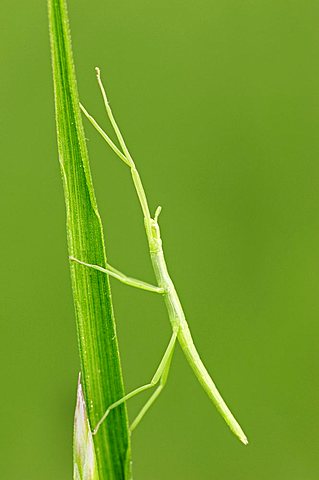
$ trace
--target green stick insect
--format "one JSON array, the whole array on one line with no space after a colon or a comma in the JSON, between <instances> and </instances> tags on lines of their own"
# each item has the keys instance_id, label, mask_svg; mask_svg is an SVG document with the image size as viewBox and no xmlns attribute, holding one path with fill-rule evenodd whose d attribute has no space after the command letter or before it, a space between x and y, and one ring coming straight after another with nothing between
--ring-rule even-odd
<instances>
[{"instance_id":1,"label":"green stick insect","mask_svg":"<svg viewBox=\"0 0 319 480\"><path fill-rule=\"evenodd\" d=\"M102 81L99 68L96 68L97 79L102 95L107 114L114 130L122 150L119 149L81 104L82 111L91 123L121 160L129 167L137 195L142 209L151 260L158 286L154 286L142 281L129 277L107 264L107 269L97 265L89 264L73 257L70 260L105 273L128 285L162 295L164 299L172 329L172 335L163 357L150 383L137 388L109 406L93 430L93 434L97 433L101 424L105 421L111 410L138 394L156 386L157 388L141 410L131 425L130 430L133 431L159 395L166 383L176 342L178 341L189 363L200 383L228 425L230 429L239 439L243 444L247 445L248 441L246 436L223 399L202 361L195 346L177 293L168 271L164 255L158 219L162 207L157 208L154 217L152 217L141 179L135 164L113 115Z\"/></svg>"}]
</instances>

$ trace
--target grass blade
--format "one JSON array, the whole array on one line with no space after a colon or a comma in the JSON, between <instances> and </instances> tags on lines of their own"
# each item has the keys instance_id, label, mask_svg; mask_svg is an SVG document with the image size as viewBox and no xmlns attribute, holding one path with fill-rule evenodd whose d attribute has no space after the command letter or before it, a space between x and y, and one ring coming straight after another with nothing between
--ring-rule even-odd
<instances>
[{"instance_id":1,"label":"grass blade","mask_svg":"<svg viewBox=\"0 0 319 480\"><path fill-rule=\"evenodd\" d=\"M102 226L94 194L84 133L81 118L66 4L66 0L49 0L49 19L52 57L59 158L64 189L67 218L67 231L69 255L80 259L88 263L106 266L106 260ZM108 278L105 274L73 262L70 264L80 354L83 392L90 424L92 430L103 414L107 406L124 395L118 348ZM130 478L130 443L126 408L124 404L111 412L110 416L94 438L94 443L100 480L126 480Z\"/></svg>"}]
</instances>

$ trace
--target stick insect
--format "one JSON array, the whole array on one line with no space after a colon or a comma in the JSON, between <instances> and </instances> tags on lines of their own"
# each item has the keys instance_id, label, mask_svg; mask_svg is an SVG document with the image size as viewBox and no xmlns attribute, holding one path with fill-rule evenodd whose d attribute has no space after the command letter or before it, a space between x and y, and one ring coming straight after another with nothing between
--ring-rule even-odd
<instances>
[{"instance_id":1,"label":"stick insect","mask_svg":"<svg viewBox=\"0 0 319 480\"><path fill-rule=\"evenodd\" d=\"M151 215L147 199L140 176L112 112L101 78L100 69L96 68L97 81L101 92L108 117L119 142L121 149L118 148L95 120L81 104L81 109L83 113L119 158L129 167L136 192L143 212L144 222L151 260L157 283L157 286L129 277L107 264L105 269L98 265L92 265L73 257L69 259L84 266L98 270L111 276L128 285L162 295L164 299L172 329L172 335L162 359L150 383L137 388L109 406L93 430L93 435L97 434L99 428L109 414L111 410L138 394L156 386L158 386L139 413L131 425L130 430L134 430L140 422L145 414L160 394L166 383L175 346L178 341L190 365L203 388L231 430L243 444L247 445L248 441L246 436L225 402L204 365L194 344L184 312L173 282L168 271L164 255L158 218L162 207L157 208L153 218Z\"/></svg>"}]
</instances>

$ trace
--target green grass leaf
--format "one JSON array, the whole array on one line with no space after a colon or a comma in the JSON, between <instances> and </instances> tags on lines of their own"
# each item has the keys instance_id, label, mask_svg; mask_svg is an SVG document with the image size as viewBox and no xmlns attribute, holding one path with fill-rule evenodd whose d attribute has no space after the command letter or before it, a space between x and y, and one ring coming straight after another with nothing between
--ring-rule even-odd
<instances>
[{"instance_id":1,"label":"green grass leaf","mask_svg":"<svg viewBox=\"0 0 319 480\"><path fill-rule=\"evenodd\" d=\"M58 146L66 206L69 255L91 264L105 266L106 260L102 226L97 206L90 172L88 156L80 110L69 27L66 0L49 0L49 18L55 99ZM93 429L109 405L124 395L118 348L108 278L106 274L72 262L70 265L80 354L83 390L90 425ZM126 408L125 403L112 411L94 439L94 444L100 480L126 480L130 478L130 443Z\"/></svg>"}]
</instances>

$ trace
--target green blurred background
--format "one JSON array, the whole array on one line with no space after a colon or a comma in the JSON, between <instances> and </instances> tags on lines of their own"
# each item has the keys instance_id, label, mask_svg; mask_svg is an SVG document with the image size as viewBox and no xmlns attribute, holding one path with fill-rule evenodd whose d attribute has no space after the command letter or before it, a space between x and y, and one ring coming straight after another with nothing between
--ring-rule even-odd
<instances>
[{"instance_id":1,"label":"green blurred background","mask_svg":"<svg viewBox=\"0 0 319 480\"><path fill-rule=\"evenodd\" d=\"M81 100L102 124L105 117L93 70L99 64L104 75L112 105L143 178L152 208L162 204L161 226L171 272L181 296L198 349L248 435L251 444L245 449L230 433L197 382L179 348L175 356L167 388L133 436L133 462L135 480L177 480L210 479L235 480L314 480L318 478L319 378L318 374L319 254L319 62L319 3L314 0L233 0L161 1L69 0L69 9ZM72 423L78 368L76 337L66 249L65 216L56 145L46 3L33 0L16 5L10 0L1 0L1 55L2 63L1 113L2 151L1 174L1 372L1 477L5 480L70 479L72 475L71 451ZM129 274L153 282L141 214L128 172L86 123L92 170L104 225L110 263ZM169 337L170 327L160 298L111 282L127 391L151 378ZM133 416L146 397L131 402L128 409Z\"/></svg>"}]
</instances>

